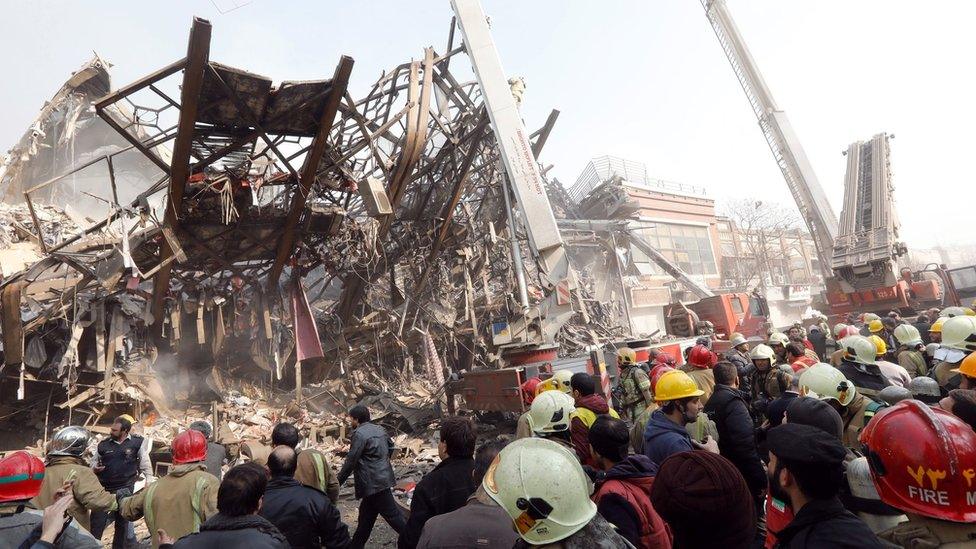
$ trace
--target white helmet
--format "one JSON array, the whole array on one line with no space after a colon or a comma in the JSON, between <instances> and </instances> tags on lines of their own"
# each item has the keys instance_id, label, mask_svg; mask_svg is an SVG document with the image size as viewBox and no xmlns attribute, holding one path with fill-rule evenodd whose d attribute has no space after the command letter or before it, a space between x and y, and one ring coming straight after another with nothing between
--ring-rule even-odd
<instances>
[{"instance_id":1,"label":"white helmet","mask_svg":"<svg viewBox=\"0 0 976 549\"><path fill-rule=\"evenodd\" d=\"M576 457L571 451L552 441L535 438L524 438L512 442L499 452L485 475L482 486L493 500L509 514L521 538L533 545L551 544L571 536L590 522L597 512L596 506L590 498L593 486Z\"/></svg>"},{"instance_id":2,"label":"white helmet","mask_svg":"<svg viewBox=\"0 0 976 549\"><path fill-rule=\"evenodd\" d=\"M757 360L768 360L772 362L776 358L775 353L769 345L759 344L750 351L750 359L754 361Z\"/></svg>"},{"instance_id":3,"label":"white helmet","mask_svg":"<svg viewBox=\"0 0 976 549\"><path fill-rule=\"evenodd\" d=\"M740 333L733 333L730 338L730 343L732 347L737 347L740 345L747 343L747 339Z\"/></svg>"},{"instance_id":4,"label":"white helmet","mask_svg":"<svg viewBox=\"0 0 976 549\"><path fill-rule=\"evenodd\" d=\"M908 324L899 324L894 331L894 337L901 345L905 345L910 347L914 347L922 343L920 332L915 326Z\"/></svg>"},{"instance_id":5,"label":"white helmet","mask_svg":"<svg viewBox=\"0 0 976 549\"><path fill-rule=\"evenodd\" d=\"M942 326L942 346L954 349L972 352L976 350L976 317L968 316L958 316L947 319Z\"/></svg>"},{"instance_id":6,"label":"white helmet","mask_svg":"<svg viewBox=\"0 0 976 549\"><path fill-rule=\"evenodd\" d=\"M950 306L942 310L939 317L944 317L953 318L959 316L966 316L964 308L956 306Z\"/></svg>"},{"instance_id":7,"label":"white helmet","mask_svg":"<svg viewBox=\"0 0 976 549\"><path fill-rule=\"evenodd\" d=\"M841 335L846 329L848 325L843 323L839 323L834 326L833 331L833 336L836 338L840 337Z\"/></svg>"},{"instance_id":8,"label":"white helmet","mask_svg":"<svg viewBox=\"0 0 976 549\"><path fill-rule=\"evenodd\" d=\"M853 383L848 380L841 371L829 364L823 363L817 363L805 370L800 376L799 383L801 395L816 398L820 400L834 400L847 407L856 395L856 389Z\"/></svg>"},{"instance_id":9,"label":"white helmet","mask_svg":"<svg viewBox=\"0 0 976 549\"><path fill-rule=\"evenodd\" d=\"M877 349L875 345L872 341L865 337L857 335L858 336L850 336L842 340L843 348L845 351L845 358L854 362L862 364L868 364L872 365L876 363Z\"/></svg>"},{"instance_id":10,"label":"white helmet","mask_svg":"<svg viewBox=\"0 0 976 549\"><path fill-rule=\"evenodd\" d=\"M774 345L782 345L784 346L789 343L789 339L787 335L781 332L774 332L769 335L768 342L767 342L770 347Z\"/></svg>"},{"instance_id":11,"label":"white helmet","mask_svg":"<svg viewBox=\"0 0 976 549\"><path fill-rule=\"evenodd\" d=\"M537 395L531 405L528 415L528 421L533 433L550 433L569 430L571 418L575 410L575 402L572 397L557 390L550 390Z\"/></svg>"}]
</instances>

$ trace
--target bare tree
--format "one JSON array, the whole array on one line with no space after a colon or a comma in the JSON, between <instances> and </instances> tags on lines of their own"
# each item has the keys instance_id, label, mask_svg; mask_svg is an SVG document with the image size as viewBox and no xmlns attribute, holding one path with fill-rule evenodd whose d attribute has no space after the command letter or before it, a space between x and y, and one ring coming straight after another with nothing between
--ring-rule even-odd
<instances>
[{"instance_id":1,"label":"bare tree","mask_svg":"<svg viewBox=\"0 0 976 549\"><path fill-rule=\"evenodd\" d=\"M733 231L733 256L727 256L727 251L723 249L722 276L724 285L742 289L762 288L771 282L790 282L793 278L790 273L791 249L783 244L784 240L796 240L801 227L800 218L793 208L770 202L741 199L726 203L722 213L731 220Z\"/></svg>"}]
</instances>

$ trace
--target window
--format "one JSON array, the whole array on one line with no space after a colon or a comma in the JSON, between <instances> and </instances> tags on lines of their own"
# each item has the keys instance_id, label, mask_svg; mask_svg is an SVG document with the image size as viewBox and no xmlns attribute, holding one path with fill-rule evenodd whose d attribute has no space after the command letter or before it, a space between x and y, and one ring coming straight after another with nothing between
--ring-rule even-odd
<instances>
[{"instance_id":1,"label":"window","mask_svg":"<svg viewBox=\"0 0 976 549\"><path fill-rule=\"evenodd\" d=\"M656 248L667 258L688 274L699 275L716 274L716 268L707 227L658 223L655 227L642 229L642 234L651 245ZM651 260L644 254L635 248L632 251L636 263L647 263ZM653 272L657 274L664 274L663 270L655 264L651 263Z\"/></svg>"}]
</instances>

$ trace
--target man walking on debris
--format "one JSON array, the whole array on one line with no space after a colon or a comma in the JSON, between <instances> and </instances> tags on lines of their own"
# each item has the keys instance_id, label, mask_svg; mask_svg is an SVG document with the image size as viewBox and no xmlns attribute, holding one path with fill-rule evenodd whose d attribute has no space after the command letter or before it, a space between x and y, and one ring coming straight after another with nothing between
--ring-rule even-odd
<instances>
[{"instance_id":1,"label":"man walking on debris","mask_svg":"<svg viewBox=\"0 0 976 549\"><path fill-rule=\"evenodd\" d=\"M94 471L105 490L113 494L120 499L131 495L138 476L141 472L147 482L151 481L153 476L151 463L143 437L130 433L134 420L131 416L123 415L114 420L109 437L98 444L93 466ZM136 543L133 526L119 513L92 512L91 521L91 533L99 540L113 514L115 527L112 545L113 549L121 549Z\"/></svg>"},{"instance_id":2,"label":"man walking on debris","mask_svg":"<svg viewBox=\"0 0 976 549\"><path fill-rule=\"evenodd\" d=\"M151 484L133 496L120 500L121 515L127 520L134 521L144 517L149 530L153 535L153 548L158 547L159 541L155 533L159 529L165 530L170 536L177 538L198 531L202 523L217 513L216 503L219 483L213 475L205 471L206 441L202 434L194 430L188 430L177 435L172 444L173 465L166 476Z\"/></svg>"},{"instance_id":3,"label":"man walking on debris","mask_svg":"<svg viewBox=\"0 0 976 549\"><path fill-rule=\"evenodd\" d=\"M650 388L650 381L648 375L636 362L636 354L633 349L625 347L618 350L617 356L619 375L619 386L620 396L618 400L622 417L632 424L636 421L641 412L647 408L653 401Z\"/></svg>"},{"instance_id":4,"label":"man walking on debris","mask_svg":"<svg viewBox=\"0 0 976 549\"><path fill-rule=\"evenodd\" d=\"M393 448L392 441L383 428L370 422L370 412L364 405L356 405L349 410L348 416L354 430L351 437L349 453L338 475L339 486L353 473L355 484L355 496L360 502L357 528L353 537L352 548L363 548L369 538L377 516L381 515L395 532L401 533L405 526L405 520L393 497L391 488L396 482L390 459Z\"/></svg>"},{"instance_id":5,"label":"man walking on debris","mask_svg":"<svg viewBox=\"0 0 976 549\"><path fill-rule=\"evenodd\" d=\"M280 423L273 429L271 437L273 447L284 445L297 451L297 466L294 476L295 480L304 485L318 490L326 494L333 504L338 504L339 483L326 456L321 452L315 449L307 448L299 452L297 446L301 440L301 436L297 428L291 423Z\"/></svg>"},{"instance_id":6,"label":"man walking on debris","mask_svg":"<svg viewBox=\"0 0 976 549\"><path fill-rule=\"evenodd\" d=\"M474 463L473 456L477 437L474 424L469 418L449 417L442 420L440 430L440 442L438 446L438 454L442 461L417 484L412 497L409 517L405 528L399 537L397 545L399 549L412 549L416 546L426 522L432 517L453 511L463 506L475 489L472 474Z\"/></svg>"},{"instance_id":7,"label":"man walking on debris","mask_svg":"<svg viewBox=\"0 0 976 549\"><path fill-rule=\"evenodd\" d=\"M346 525L342 521L338 510L324 493L317 489L302 485L294 476L299 455L288 445L279 445L272 452L268 460L268 468L271 475L259 514L276 526L287 538L292 548L297 549L324 547L328 549L346 549L351 543Z\"/></svg>"}]
</instances>

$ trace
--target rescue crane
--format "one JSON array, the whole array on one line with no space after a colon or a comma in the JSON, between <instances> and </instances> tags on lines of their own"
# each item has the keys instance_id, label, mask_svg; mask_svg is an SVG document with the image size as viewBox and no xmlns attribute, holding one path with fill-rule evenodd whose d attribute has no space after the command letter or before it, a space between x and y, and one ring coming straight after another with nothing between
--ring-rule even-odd
<instances>
[{"instance_id":1,"label":"rescue crane","mask_svg":"<svg viewBox=\"0 0 976 549\"><path fill-rule=\"evenodd\" d=\"M907 252L905 245L898 241L898 224L891 181L889 135L880 133L867 142L857 141L849 147L844 203L840 224L785 113L779 109L727 8L725 0L701 0L705 13L758 121L761 130L813 239L826 288L826 300L831 312L838 315L859 310L910 310L914 308L941 305L945 294L955 295L950 277L944 266L913 273L910 269L898 269L897 258Z\"/></svg>"}]
</instances>

